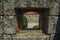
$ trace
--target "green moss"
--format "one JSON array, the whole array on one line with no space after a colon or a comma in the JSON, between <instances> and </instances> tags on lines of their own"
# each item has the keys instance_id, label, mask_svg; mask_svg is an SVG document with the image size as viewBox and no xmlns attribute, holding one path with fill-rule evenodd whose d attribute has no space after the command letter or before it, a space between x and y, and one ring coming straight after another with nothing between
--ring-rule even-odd
<instances>
[{"instance_id":1,"label":"green moss","mask_svg":"<svg viewBox=\"0 0 60 40\"><path fill-rule=\"evenodd\" d=\"M32 27L34 28L40 28L36 25L34 26Z\"/></svg>"},{"instance_id":2,"label":"green moss","mask_svg":"<svg viewBox=\"0 0 60 40\"><path fill-rule=\"evenodd\" d=\"M26 26L27 26L28 22L26 16L23 16L23 25Z\"/></svg>"}]
</instances>

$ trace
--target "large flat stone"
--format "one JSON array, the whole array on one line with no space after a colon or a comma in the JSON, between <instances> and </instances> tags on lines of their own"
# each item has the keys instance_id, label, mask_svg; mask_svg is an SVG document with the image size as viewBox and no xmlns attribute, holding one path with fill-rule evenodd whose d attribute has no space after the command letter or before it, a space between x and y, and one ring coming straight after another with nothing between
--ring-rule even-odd
<instances>
[{"instance_id":1,"label":"large flat stone","mask_svg":"<svg viewBox=\"0 0 60 40\"><path fill-rule=\"evenodd\" d=\"M49 20L48 29L48 33L51 34L55 33L56 29L57 22L58 18L58 16L49 16Z\"/></svg>"},{"instance_id":2,"label":"large flat stone","mask_svg":"<svg viewBox=\"0 0 60 40\"><path fill-rule=\"evenodd\" d=\"M13 36L13 40L49 40L49 36L48 35L40 34L30 34L26 33L28 34L23 33L21 34L22 33L17 33L17 34ZM18 35L19 35L19 36L18 37Z\"/></svg>"},{"instance_id":3,"label":"large flat stone","mask_svg":"<svg viewBox=\"0 0 60 40\"><path fill-rule=\"evenodd\" d=\"M16 33L17 21L15 16L4 16L4 25L5 25L4 29L4 33L8 34L12 34Z\"/></svg>"}]
</instances>

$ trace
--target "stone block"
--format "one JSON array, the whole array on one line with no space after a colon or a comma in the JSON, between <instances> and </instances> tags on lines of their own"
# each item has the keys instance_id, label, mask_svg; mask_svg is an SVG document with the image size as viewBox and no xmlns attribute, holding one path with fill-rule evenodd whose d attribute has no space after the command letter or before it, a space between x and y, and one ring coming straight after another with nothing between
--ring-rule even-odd
<instances>
[{"instance_id":1,"label":"stone block","mask_svg":"<svg viewBox=\"0 0 60 40\"><path fill-rule=\"evenodd\" d=\"M26 33L28 34L22 33L23 34L19 33L21 34L15 33L17 34L13 36L13 40L49 40L49 35L39 34L35 35L33 34L34 35L30 34Z\"/></svg>"},{"instance_id":2,"label":"stone block","mask_svg":"<svg viewBox=\"0 0 60 40\"><path fill-rule=\"evenodd\" d=\"M59 13L59 3L53 2L54 3L50 3L50 10L49 15L58 15Z\"/></svg>"},{"instance_id":3,"label":"stone block","mask_svg":"<svg viewBox=\"0 0 60 40\"><path fill-rule=\"evenodd\" d=\"M14 0L10 0L6 1L6 0L4 2L4 15L15 15L15 10L14 9L15 5L14 4Z\"/></svg>"},{"instance_id":4,"label":"stone block","mask_svg":"<svg viewBox=\"0 0 60 40\"><path fill-rule=\"evenodd\" d=\"M46 0L17 0L19 1L16 0L15 3L16 4L15 7L47 7L48 5L48 1Z\"/></svg>"},{"instance_id":5,"label":"stone block","mask_svg":"<svg viewBox=\"0 0 60 40\"><path fill-rule=\"evenodd\" d=\"M13 1L9 0L11 1L8 0L7 3L5 0L4 5L4 14L7 15L15 15L15 12L14 7L46 7L44 8L49 7L50 7L50 11L49 15L58 15L59 11L59 4L57 2L49 3L50 2L46 0L42 1L44 0L38 0L40 1L36 0L37 1L32 0L31 1L29 0L30 1L26 0L17 0L19 1L15 0L16 1L12 0Z\"/></svg>"},{"instance_id":6,"label":"stone block","mask_svg":"<svg viewBox=\"0 0 60 40\"><path fill-rule=\"evenodd\" d=\"M3 7L4 9L3 2L0 2L0 15L3 15L4 14Z\"/></svg>"},{"instance_id":7,"label":"stone block","mask_svg":"<svg viewBox=\"0 0 60 40\"><path fill-rule=\"evenodd\" d=\"M46 35L42 37L42 40L49 40L49 35Z\"/></svg>"},{"instance_id":8,"label":"stone block","mask_svg":"<svg viewBox=\"0 0 60 40\"><path fill-rule=\"evenodd\" d=\"M4 26L4 20L3 16L0 16L0 34L3 34Z\"/></svg>"},{"instance_id":9,"label":"stone block","mask_svg":"<svg viewBox=\"0 0 60 40\"><path fill-rule=\"evenodd\" d=\"M42 5L44 4L44 7L47 8L49 7L49 0L43 0L44 3Z\"/></svg>"},{"instance_id":10,"label":"stone block","mask_svg":"<svg viewBox=\"0 0 60 40\"><path fill-rule=\"evenodd\" d=\"M5 25L4 29L4 33L8 34L12 34L16 33L16 27L19 27L17 25L17 21L15 16L4 16L4 25Z\"/></svg>"},{"instance_id":11,"label":"stone block","mask_svg":"<svg viewBox=\"0 0 60 40\"><path fill-rule=\"evenodd\" d=\"M0 40L3 40L4 35L0 35Z\"/></svg>"},{"instance_id":12,"label":"stone block","mask_svg":"<svg viewBox=\"0 0 60 40\"><path fill-rule=\"evenodd\" d=\"M50 40L53 40L55 35L56 34L52 34L49 36Z\"/></svg>"},{"instance_id":13,"label":"stone block","mask_svg":"<svg viewBox=\"0 0 60 40\"><path fill-rule=\"evenodd\" d=\"M49 20L48 29L48 33L51 34L55 33L56 29L57 22L58 18L58 16L49 16Z\"/></svg>"},{"instance_id":14,"label":"stone block","mask_svg":"<svg viewBox=\"0 0 60 40\"><path fill-rule=\"evenodd\" d=\"M8 35L4 34L4 40L11 40L11 35Z\"/></svg>"}]
</instances>

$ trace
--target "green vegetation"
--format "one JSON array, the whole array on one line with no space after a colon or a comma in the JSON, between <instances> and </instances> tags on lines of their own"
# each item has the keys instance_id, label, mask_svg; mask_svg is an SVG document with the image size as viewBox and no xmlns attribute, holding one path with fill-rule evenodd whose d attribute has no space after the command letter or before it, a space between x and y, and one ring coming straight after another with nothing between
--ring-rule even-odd
<instances>
[{"instance_id":1,"label":"green vegetation","mask_svg":"<svg viewBox=\"0 0 60 40\"><path fill-rule=\"evenodd\" d=\"M28 22L26 16L23 16L23 26L27 27Z\"/></svg>"},{"instance_id":2,"label":"green vegetation","mask_svg":"<svg viewBox=\"0 0 60 40\"><path fill-rule=\"evenodd\" d=\"M38 25L34 25L36 26L34 26L32 27L36 29L39 28Z\"/></svg>"}]
</instances>

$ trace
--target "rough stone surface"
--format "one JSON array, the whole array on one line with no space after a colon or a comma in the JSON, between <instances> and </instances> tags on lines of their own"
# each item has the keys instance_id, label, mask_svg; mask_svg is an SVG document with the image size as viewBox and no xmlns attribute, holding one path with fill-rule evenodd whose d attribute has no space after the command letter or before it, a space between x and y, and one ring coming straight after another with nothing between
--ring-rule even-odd
<instances>
[{"instance_id":1,"label":"rough stone surface","mask_svg":"<svg viewBox=\"0 0 60 40\"><path fill-rule=\"evenodd\" d=\"M4 20L3 16L0 16L0 34L3 34L4 26Z\"/></svg>"},{"instance_id":2,"label":"rough stone surface","mask_svg":"<svg viewBox=\"0 0 60 40\"><path fill-rule=\"evenodd\" d=\"M4 40L11 40L11 35L8 35L4 34Z\"/></svg>"},{"instance_id":3,"label":"rough stone surface","mask_svg":"<svg viewBox=\"0 0 60 40\"><path fill-rule=\"evenodd\" d=\"M17 24L16 17L14 16L4 16L4 23L5 27L4 28L4 32L7 34L14 34L16 31Z\"/></svg>"},{"instance_id":4,"label":"rough stone surface","mask_svg":"<svg viewBox=\"0 0 60 40\"><path fill-rule=\"evenodd\" d=\"M52 34L49 36L50 40L53 40L55 34Z\"/></svg>"},{"instance_id":5,"label":"rough stone surface","mask_svg":"<svg viewBox=\"0 0 60 40\"><path fill-rule=\"evenodd\" d=\"M13 40L49 40L50 39L50 40L53 40L54 34L53 33L55 33L55 30L56 30L56 23L57 23L57 19L58 17L57 16L53 16L53 15L58 15L59 12L59 3L58 3L60 0L0 0L0 40L3 40L4 39L4 40L12 40L13 39ZM33 34L29 34L27 33L26 35L25 33L19 33L19 36L18 33L16 32L16 27L19 27L17 26L17 20L16 20L16 17L12 15L15 15L15 10L14 9L15 7L40 7L40 8L50 8L49 15L52 15L52 16L49 16L48 33L51 34L49 37L48 35L42 35L42 34L40 35L41 34L33 35ZM14 36L11 35L12 33ZM3 35L4 35L4 38ZM31 33L31 31L30 32ZM4 15L3 14L4 14ZM2 16L3 15L3 16ZM4 34L3 33L4 33ZM16 33L16 34L15 33ZM15 35L14 34L15 34Z\"/></svg>"},{"instance_id":6,"label":"rough stone surface","mask_svg":"<svg viewBox=\"0 0 60 40\"><path fill-rule=\"evenodd\" d=\"M49 24L47 25L49 25L48 29L48 33L51 34L55 33L57 21L58 20L58 16L49 16Z\"/></svg>"},{"instance_id":7,"label":"rough stone surface","mask_svg":"<svg viewBox=\"0 0 60 40\"><path fill-rule=\"evenodd\" d=\"M8 1L5 0L4 3L4 15L15 15L14 6L14 0L6 0Z\"/></svg>"},{"instance_id":8,"label":"rough stone surface","mask_svg":"<svg viewBox=\"0 0 60 40\"><path fill-rule=\"evenodd\" d=\"M4 35L0 35L0 40L3 40Z\"/></svg>"},{"instance_id":9,"label":"rough stone surface","mask_svg":"<svg viewBox=\"0 0 60 40\"><path fill-rule=\"evenodd\" d=\"M19 7L47 7L49 4L48 5L49 1L47 0L17 0L19 1L16 0L15 3L16 5L14 6Z\"/></svg>"},{"instance_id":10,"label":"rough stone surface","mask_svg":"<svg viewBox=\"0 0 60 40\"><path fill-rule=\"evenodd\" d=\"M49 36L48 35L40 34L32 34L34 35L30 34L28 34L22 33L24 34L20 33L17 33L17 34L13 36L13 40L49 40ZM18 35L19 35L19 36L18 37Z\"/></svg>"},{"instance_id":11,"label":"rough stone surface","mask_svg":"<svg viewBox=\"0 0 60 40\"><path fill-rule=\"evenodd\" d=\"M3 15L4 13L3 8L4 8L2 0L0 2L0 15Z\"/></svg>"},{"instance_id":12,"label":"rough stone surface","mask_svg":"<svg viewBox=\"0 0 60 40\"><path fill-rule=\"evenodd\" d=\"M50 10L49 15L58 15L59 13L59 4L55 2L54 3L50 3Z\"/></svg>"}]
</instances>

